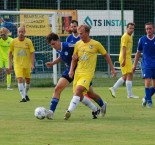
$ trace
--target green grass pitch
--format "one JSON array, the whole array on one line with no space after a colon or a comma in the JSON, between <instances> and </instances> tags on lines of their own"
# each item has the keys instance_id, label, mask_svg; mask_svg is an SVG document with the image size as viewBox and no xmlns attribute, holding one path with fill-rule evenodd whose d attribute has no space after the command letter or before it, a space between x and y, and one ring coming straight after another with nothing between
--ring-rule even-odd
<instances>
[{"instance_id":1,"label":"green grass pitch","mask_svg":"<svg viewBox=\"0 0 155 145\"><path fill-rule=\"evenodd\" d=\"M137 87L133 87L133 91L135 95L139 95L141 99L127 99L126 91L126 87L120 87L117 91L117 98L113 98L111 97L107 87L95 87L94 89L97 93L101 95L103 100L107 101L107 113L104 118L100 117L97 119L93 120L91 114L91 110L85 106L80 103L78 107L73 112L70 119L66 121L63 117L66 110L72 97L72 88L70 87L63 92L55 113L54 120L39 120L34 117L34 109L39 106L43 106L48 109L53 91L53 88L31 88L29 94L31 101L24 103L19 103L20 99L21 99L17 88L12 91L8 91L5 89L0 88L0 145L155 145L155 108L141 108L141 101L144 94L144 88L139 86ZM154 96L152 101L155 102Z\"/></svg>"}]
</instances>

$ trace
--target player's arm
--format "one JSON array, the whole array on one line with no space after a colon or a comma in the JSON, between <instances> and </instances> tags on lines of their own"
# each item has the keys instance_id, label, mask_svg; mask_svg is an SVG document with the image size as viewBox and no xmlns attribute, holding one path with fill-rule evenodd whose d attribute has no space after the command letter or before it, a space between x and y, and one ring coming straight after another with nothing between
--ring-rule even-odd
<instances>
[{"instance_id":1,"label":"player's arm","mask_svg":"<svg viewBox=\"0 0 155 145\"><path fill-rule=\"evenodd\" d=\"M31 52L30 56L31 60L31 69L32 71L35 67L34 66L34 59L35 57L34 52Z\"/></svg>"},{"instance_id":2,"label":"player's arm","mask_svg":"<svg viewBox=\"0 0 155 145\"><path fill-rule=\"evenodd\" d=\"M9 56L9 65L8 68L10 72L12 69L12 52L10 50L9 54L8 58Z\"/></svg>"},{"instance_id":3,"label":"player's arm","mask_svg":"<svg viewBox=\"0 0 155 145\"><path fill-rule=\"evenodd\" d=\"M124 45L122 49L122 53L123 57L122 55L123 60L121 66L124 67L126 63L126 47Z\"/></svg>"},{"instance_id":4,"label":"player's arm","mask_svg":"<svg viewBox=\"0 0 155 145\"><path fill-rule=\"evenodd\" d=\"M116 72L114 68L113 64L109 55L106 53L107 54L103 55L110 67L111 71L111 72L113 75L113 77L116 77Z\"/></svg>"},{"instance_id":5,"label":"player's arm","mask_svg":"<svg viewBox=\"0 0 155 145\"><path fill-rule=\"evenodd\" d=\"M71 65L69 73L69 77L72 78L73 78L74 74L74 71L78 61L78 55L77 54L73 54L72 58Z\"/></svg>"},{"instance_id":6,"label":"player's arm","mask_svg":"<svg viewBox=\"0 0 155 145\"><path fill-rule=\"evenodd\" d=\"M137 52L134 59L133 67L132 71L133 69L133 73L136 69L136 66L138 62L140 55L141 57L141 53L142 52L138 51Z\"/></svg>"},{"instance_id":7,"label":"player's arm","mask_svg":"<svg viewBox=\"0 0 155 145\"><path fill-rule=\"evenodd\" d=\"M45 64L47 68L49 68L54 65L57 64L62 61L60 57L60 55L58 58L53 61L50 62L46 62Z\"/></svg>"}]
</instances>

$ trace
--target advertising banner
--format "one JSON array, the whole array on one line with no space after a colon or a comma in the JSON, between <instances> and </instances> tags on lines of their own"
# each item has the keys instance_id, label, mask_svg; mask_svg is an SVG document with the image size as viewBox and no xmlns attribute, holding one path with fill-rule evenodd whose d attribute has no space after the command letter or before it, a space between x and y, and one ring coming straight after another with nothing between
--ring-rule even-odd
<instances>
[{"instance_id":1,"label":"advertising banner","mask_svg":"<svg viewBox=\"0 0 155 145\"><path fill-rule=\"evenodd\" d=\"M20 17L20 25L24 25L26 29L26 35L31 36L45 36L54 30L54 32L58 34L60 36L68 36L68 35L70 32L70 23L72 19L76 20L77 18L77 14L76 10L45 10L25 9L20 10L23 11L27 11L50 12L54 12L55 14L48 15L36 14L21 14ZM55 28L52 28L53 20L55 25L53 27Z\"/></svg>"},{"instance_id":2,"label":"advertising banner","mask_svg":"<svg viewBox=\"0 0 155 145\"><path fill-rule=\"evenodd\" d=\"M78 18L79 24L86 24L91 28L91 32L90 35L93 36L104 36L108 35L113 36L118 36L122 35L121 28L122 30L121 12L121 10L79 10L77 11L78 15ZM124 10L124 31L125 31L127 23L135 21L133 19L133 10Z\"/></svg>"}]
</instances>

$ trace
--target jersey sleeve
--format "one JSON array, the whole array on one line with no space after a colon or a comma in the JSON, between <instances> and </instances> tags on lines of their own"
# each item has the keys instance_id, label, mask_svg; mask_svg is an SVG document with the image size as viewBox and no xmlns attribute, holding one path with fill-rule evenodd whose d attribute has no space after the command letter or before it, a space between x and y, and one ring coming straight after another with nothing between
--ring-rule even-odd
<instances>
[{"instance_id":1,"label":"jersey sleeve","mask_svg":"<svg viewBox=\"0 0 155 145\"><path fill-rule=\"evenodd\" d=\"M29 44L30 51L31 53L35 51L32 41L30 39Z\"/></svg>"},{"instance_id":2,"label":"jersey sleeve","mask_svg":"<svg viewBox=\"0 0 155 145\"><path fill-rule=\"evenodd\" d=\"M127 47L128 42L128 38L127 35L124 35L121 39L121 43L122 45L121 46L123 47Z\"/></svg>"},{"instance_id":3,"label":"jersey sleeve","mask_svg":"<svg viewBox=\"0 0 155 145\"><path fill-rule=\"evenodd\" d=\"M102 54L103 55L107 54L107 52L103 46L99 41L98 43L98 52Z\"/></svg>"},{"instance_id":4,"label":"jersey sleeve","mask_svg":"<svg viewBox=\"0 0 155 145\"><path fill-rule=\"evenodd\" d=\"M10 52L13 52L14 50L14 39L13 39L10 44Z\"/></svg>"},{"instance_id":5,"label":"jersey sleeve","mask_svg":"<svg viewBox=\"0 0 155 145\"><path fill-rule=\"evenodd\" d=\"M138 51L142 51L143 50L142 43L142 38L140 38L138 42L137 52Z\"/></svg>"}]
</instances>

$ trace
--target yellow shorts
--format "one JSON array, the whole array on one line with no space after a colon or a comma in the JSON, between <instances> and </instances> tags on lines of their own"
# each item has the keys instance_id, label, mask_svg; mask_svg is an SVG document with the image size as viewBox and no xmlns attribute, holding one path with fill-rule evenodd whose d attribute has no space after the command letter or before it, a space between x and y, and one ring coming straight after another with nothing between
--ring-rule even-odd
<instances>
[{"instance_id":1,"label":"yellow shorts","mask_svg":"<svg viewBox=\"0 0 155 145\"><path fill-rule=\"evenodd\" d=\"M79 74L75 74L73 84L73 92L75 92L76 87L80 85L81 86L85 87L85 91L82 93L86 94L89 89L90 84L93 78L93 76L82 74L84 75Z\"/></svg>"},{"instance_id":2,"label":"yellow shorts","mask_svg":"<svg viewBox=\"0 0 155 145\"><path fill-rule=\"evenodd\" d=\"M16 78L22 77L23 78L31 78L31 68L26 68L14 67L14 71L15 71Z\"/></svg>"},{"instance_id":3,"label":"yellow shorts","mask_svg":"<svg viewBox=\"0 0 155 145\"><path fill-rule=\"evenodd\" d=\"M0 56L0 68L8 68L8 58L4 59L6 58L1 58Z\"/></svg>"},{"instance_id":4,"label":"yellow shorts","mask_svg":"<svg viewBox=\"0 0 155 145\"><path fill-rule=\"evenodd\" d=\"M132 73L132 61L131 60L127 60L126 65L123 67L120 66L122 74L123 75L130 73ZM121 63L120 62L120 64L121 64Z\"/></svg>"}]
</instances>

